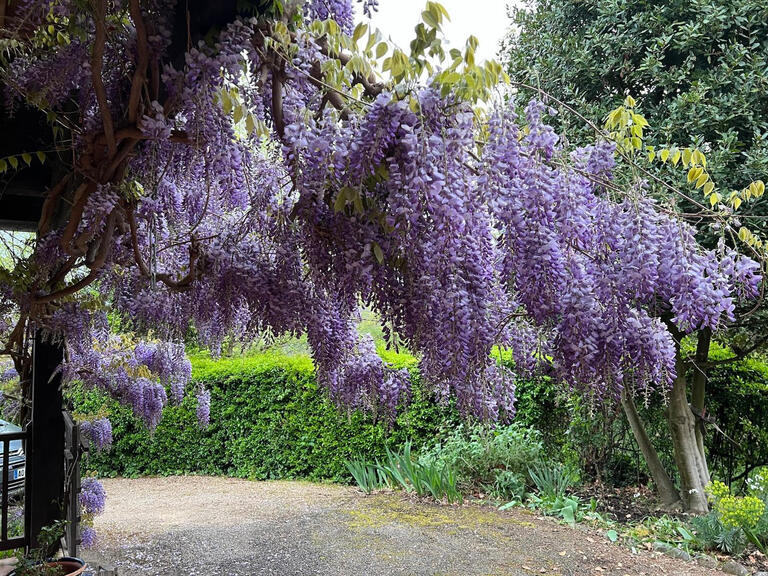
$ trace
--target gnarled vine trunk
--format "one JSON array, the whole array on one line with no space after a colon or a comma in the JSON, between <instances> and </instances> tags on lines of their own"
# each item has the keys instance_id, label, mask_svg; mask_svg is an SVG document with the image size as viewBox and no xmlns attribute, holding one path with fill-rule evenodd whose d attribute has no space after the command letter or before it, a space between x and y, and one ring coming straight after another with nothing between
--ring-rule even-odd
<instances>
[{"instance_id":1,"label":"gnarled vine trunk","mask_svg":"<svg viewBox=\"0 0 768 576\"><path fill-rule=\"evenodd\" d=\"M638 445L643 455L652 478L663 504L668 508L677 508L681 501L679 493L667 472L664 468L639 416L634 402L631 396L624 390L621 395L621 404Z\"/></svg>"},{"instance_id":2,"label":"gnarled vine trunk","mask_svg":"<svg viewBox=\"0 0 768 576\"><path fill-rule=\"evenodd\" d=\"M676 367L677 375L670 394L668 413L668 421L673 444L675 460L680 478L680 484L683 500L686 510L696 513L707 513L708 507L706 488L710 480L701 430L688 399L688 379L686 373L689 365L682 356L679 344L676 344ZM693 406L702 415L706 379L701 360L705 361L708 354L710 334L704 331L699 334L699 341L693 367L698 372L694 377L694 388L700 408Z\"/></svg>"},{"instance_id":3,"label":"gnarled vine trunk","mask_svg":"<svg viewBox=\"0 0 768 576\"><path fill-rule=\"evenodd\" d=\"M708 509L706 488L710 481L703 436L703 428L700 421L705 415L706 384L707 380L705 369L711 341L711 331L704 329L699 332L696 352L692 364L683 357L679 344L682 335L673 331L676 342L676 377L669 395L669 404L666 414L669 427L680 486L679 492L659 460L658 454L650 441L631 397L626 392L622 394L621 403L660 497L665 506L674 506L681 501L685 510L695 513L706 513ZM689 384L688 371L692 366L693 370L689 403Z\"/></svg>"}]
</instances>

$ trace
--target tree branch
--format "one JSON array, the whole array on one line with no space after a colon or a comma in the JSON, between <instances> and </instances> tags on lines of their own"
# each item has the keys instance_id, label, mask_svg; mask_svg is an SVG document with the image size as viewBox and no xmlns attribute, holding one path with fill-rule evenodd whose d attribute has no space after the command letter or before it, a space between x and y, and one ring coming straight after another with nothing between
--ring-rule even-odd
<instances>
[{"instance_id":1,"label":"tree branch","mask_svg":"<svg viewBox=\"0 0 768 576\"><path fill-rule=\"evenodd\" d=\"M129 11L136 30L136 42L138 57L138 61L134 71L127 111L127 115L129 123L135 123L138 117L141 94L146 77L146 72L149 62L149 56L147 32L141 9L139 0L130 0L129 7Z\"/></svg>"},{"instance_id":2,"label":"tree branch","mask_svg":"<svg viewBox=\"0 0 768 576\"><path fill-rule=\"evenodd\" d=\"M92 81L102 119L107 146L111 157L116 153L116 144L114 136L114 127L105 87L103 81L102 74L104 49L106 41L106 0L95 0L94 5L95 34L91 60Z\"/></svg>"}]
</instances>

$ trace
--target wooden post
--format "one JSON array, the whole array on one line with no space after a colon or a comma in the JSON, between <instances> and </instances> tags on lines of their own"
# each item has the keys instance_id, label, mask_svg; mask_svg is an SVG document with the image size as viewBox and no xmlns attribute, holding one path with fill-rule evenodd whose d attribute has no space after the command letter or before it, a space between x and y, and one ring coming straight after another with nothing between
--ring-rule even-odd
<instances>
[{"instance_id":1,"label":"wooden post","mask_svg":"<svg viewBox=\"0 0 768 576\"><path fill-rule=\"evenodd\" d=\"M32 418L29 426L30 438L27 448L26 517L31 547L37 547L40 530L62 519L64 478L64 424L62 412L61 374L56 372L63 359L63 347L43 340L39 331L35 336L33 347L32 402Z\"/></svg>"}]
</instances>

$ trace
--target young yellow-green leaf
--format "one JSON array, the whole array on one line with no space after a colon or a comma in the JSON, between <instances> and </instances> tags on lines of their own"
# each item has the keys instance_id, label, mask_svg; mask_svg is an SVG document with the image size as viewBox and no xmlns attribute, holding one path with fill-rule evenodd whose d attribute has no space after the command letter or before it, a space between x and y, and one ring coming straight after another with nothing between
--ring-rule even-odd
<instances>
[{"instance_id":1,"label":"young yellow-green leaf","mask_svg":"<svg viewBox=\"0 0 768 576\"><path fill-rule=\"evenodd\" d=\"M36 154L36 155L41 164L44 164L46 159L46 157L45 153L41 151L37 151Z\"/></svg>"},{"instance_id":2,"label":"young yellow-green leaf","mask_svg":"<svg viewBox=\"0 0 768 576\"><path fill-rule=\"evenodd\" d=\"M656 157L656 153L653 149L649 149L648 152L648 160L649 162L653 162Z\"/></svg>"},{"instance_id":3,"label":"young yellow-green leaf","mask_svg":"<svg viewBox=\"0 0 768 576\"><path fill-rule=\"evenodd\" d=\"M693 163L706 167L706 158L703 153L699 149L695 149L692 154L692 159Z\"/></svg>"},{"instance_id":4,"label":"young yellow-green leaf","mask_svg":"<svg viewBox=\"0 0 768 576\"><path fill-rule=\"evenodd\" d=\"M735 210L739 210L738 209L742 203L742 202L741 198L737 197L733 199L732 204L732 205Z\"/></svg>"},{"instance_id":5,"label":"young yellow-green leaf","mask_svg":"<svg viewBox=\"0 0 768 576\"><path fill-rule=\"evenodd\" d=\"M640 114L636 113L632 113L632 120L633 124L637 125L642 128L649 126L649 124L645 118Z\"/></svg>"},{"instance_id":6,"label":"young yellow-green leaf","mask_svg":"<svg viewBox=\"0 0 768 576\"><path fill-rule=\"evenodd\" d=\"M764 191L764 185L761 180L750 183L747 189L749 194L754 196L757 198L761 196ZM761 186L762 183L762 188Z\"/></svg>"},{"instance_id":7,"label":"young yellow-green leaf","mask_svg":"<svg viewBox=\"0 0 768 576\"><path fill-rule=\"evenodd\" d=\"M688 171L687 178L688 183L691 183L695 181L699 176L702 172L702 169L699 167L693 167Z\"/></svg>"},{"instance_id":8,"label":"young yellow-green leaf","mask_svg":"<svg viewBox=\"0 0 768 576\"><path fill-rule=\"evenodd\" d=\"M713 207L719 203L722 198L721 197L716 191L709 196L710 204Z\"/></svg>"},{"instance_id":9,"label":"young yellow-green leaf","mask_svg":"<svg viewBox=\"0 0 768 576\"><path fill-rule=\"evenodd\" d=\"M665 148L660 151L659 156L662 162L662 163L666 163L670 155L670 150Z\"/></svg>"},{"instance_id":10,"label":"young yellow-green leaf","mask_svg":"<svg viewBox=\"0 0 768 576\"><path fill-rule=\"evenodd\" d=\"M636 106L636 102L632 96L628 95L625 99L625 105L628 107L633 108Z\"/></svg>"},{"instance_id":11,"label":"young yellow-green leaf","mask_svg":"<svg viewBox=\"0 0 768 576\"><path fill-rule=\"evenodd\" d=\"M745 227L741 227L738 233L738 237L741 241L746 242L751 235L750 231Z\"/></svg>"},{"instance_id":12,"label":"young yellow-green leaf","mask_svg":"<svg viewBox=\"0 0 768 576\"><path fill-rule=\"evenodd\" d=\"M29 166L31 165L32 158L31 154L24 152L21 156L23 161Z\"/></svg>"},{"instance_id":13,"label":"young yellow-green leaf","mask_svg":"<svg viewBox=\"0 0 768 576\"><path fill-rule=\"evenodd\" d=\"M691 160L692 156L692 152L689 148L685 148L682 153L683 166L688 166Z\"/></svg>"},{"instance_id":14,"label":"young yellow-green leaf","mask_svg":"<svg viewBox=\"0 0 768 576\"><path fill-rule=\"evenodd\" d=\"M4 173L7 171L8 165L5 159L0 159L0 173Z\"/></svg>"},{"instance_id":15,"label":"young yellow-green leaf","mask_svg":"<svg viewBox=\"0 0 768 576\"><path fill-rule=\"evenodd\" d=\"M675 148L673 152L672 153L672 162L675 167L679 162L681 157L681 153L679 149Z\"/></svg>"},{"instance_id":16,"label":"young yellow-green leaf","mask_svg":"<svg viewBox=\"0 0 768 576\"><path fill-rule=\"evenodd\" d=\"M702 173L697 177L696 182L695 188L698 189L702 187L708 180L709 182L709 177L702 169Z\"/></svg>"},{"instance_id":17,"label":"young yellow-green leaf","mask_svg":"<svg viewBox=\"0 0 768 576\"><path fill-rule=\"evenodd\" d=\"M377 45L376 50L376 58L378 59L382 58L387 52L388 50L388 46L385 42L381 42Z\"/></svg>"},{"instance_id":18,"label":"young yellow-green leaf","mask_svg":"<svg viewBox=\"0 0 768 576\"><path fill-rule=\"evenodd\" d=\"M633 136L631 140L632 145L635 149L640 150L642 149L642 139L636 136Z\"/></svg>"},{"instance_id":19,"label":"young yellow-green leaf","mask_svg":"<svg viewBox=\"0 0 768 576\"><path fill-rule=\"evenodd\" d=\"M710 195L708 194L711 194L715 187L715 184L710 180L704 185L703 192L705 196L705 197Z\"/></svg>"},{"instance_id":20,"label":"young yellow-green leaf","mask_svg":"<svg viewBox=\"0 0 768 576\"><path fill-rule=\"evenodd\" d=\"M18 168L18 159L14 156L12 156L8 158L8 162L10 165L14 170Z\"/></svg>"},{"instance_id":21,"label":"young yellow-green leaf","mask_svg":"<svg viewBox=\"0 0 768 576\"><path fill-rule=\"evenodd\" d=\"M254 132L255 130L256 125L255 120L253 114L249 113L246 117L246 121L245 124L247 133L250 134Z\"/></svg>"}]
</instances>

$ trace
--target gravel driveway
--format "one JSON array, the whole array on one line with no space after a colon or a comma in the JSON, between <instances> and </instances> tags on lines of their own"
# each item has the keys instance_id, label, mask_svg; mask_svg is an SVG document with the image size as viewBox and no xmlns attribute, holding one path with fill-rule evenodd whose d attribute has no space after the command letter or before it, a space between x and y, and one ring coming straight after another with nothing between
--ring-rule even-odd
<instances>
[{"instance_id":1,"label":"gravel driveway","mask_svg":"<svg viewBox=\"0 0 768 576\"><path fill-rule=\"evenodd\" d=\"M723 573L648 552L633 555L620 545L610 544L602 534L581 528L571 529L521 510L501 512L485 507L436 505L410 499L400 493L364 496L353 488L300 482L258 482L207 476L105 480L108 497L106 511L95 523L101 539L96 548L83 554L91 564L108 563L119 567L120 575L184 576L203 575L236 576L272 575L290 576L327 575L386 576L399 574L419 576L586 575L604 576L647 575L719 575Z\"/></svg>"}]
</instances>

